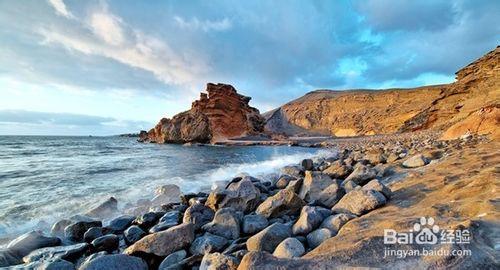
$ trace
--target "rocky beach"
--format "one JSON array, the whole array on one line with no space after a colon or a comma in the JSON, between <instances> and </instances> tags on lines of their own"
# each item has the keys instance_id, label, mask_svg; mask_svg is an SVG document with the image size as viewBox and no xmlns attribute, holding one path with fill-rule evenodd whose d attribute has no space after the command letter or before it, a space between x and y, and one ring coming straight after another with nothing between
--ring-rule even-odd
<instances>
[{"instance_id":1,"label":"rocky beach","mask_svg":"<svg viewBox=\"0 0 500 270\"><path fill-rule=\"evenodd\" d=\"M0 250L0 267L15 269L161 269L347 269L361 267L397 269L499 269L500 221L498 188L500 156L499 143L500 48L499 47L457 72L457 81L451 84L408 90L334 92L316 91L263 115L249 104L250 98L237 93L234 87L226 84L207 84L207 94L202 93L191 109L170 119L164 118L152 130L140 132L139 141L154 143L179 143L189 147L202 147L207 143L229 147L236 145L284 145L328 148L328 156L306 158L297 164L290 164L262 178L249 172L234 171L234 177L215 182L211 188L188 193L173 183L156 187L154 198L140 200L119 207L119 201L112 197L90 209L82 209L81 214L62 219L53 224L49 233L30 231L13 240ZM343 107L334 103L359 102Z\"/></svg>"}]
</instances>

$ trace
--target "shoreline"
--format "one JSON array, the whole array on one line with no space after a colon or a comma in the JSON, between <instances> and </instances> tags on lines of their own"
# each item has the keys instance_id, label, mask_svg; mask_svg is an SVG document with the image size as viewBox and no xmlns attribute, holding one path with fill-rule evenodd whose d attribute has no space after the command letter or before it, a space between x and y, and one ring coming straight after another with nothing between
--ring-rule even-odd
<instances>
[{"instance_id":1,"label":"shoreline","mask_svg":"<svg viewBox=\"0 0 500 270\"><path fill-rule=\"evenodd\" d=\"M338 139L323 145L329 148L339 147L337 155L319 159L305 159L299 164L282 167L280 177L267 182L250 176L238 176L229 182L218 183L218 187L209 191L183 194L177 185L165 185L156 189L156 196L151 200L140 200L141 205L125 207L118 217L105 224L101 221L119 213L117 199L111 198L85 214L56 222L52 228L51 236L43 236L38 233L27 233L36 243L47 242L39 239L52 239L72 250L78 245L85 247L77 259L57 258L80 267L100 262L95 258L114 259L113 254L125 254L123 260L139 259L151 269L155 269L172 254L185 250L174 264L190 266L221 260L236 265L252 264L252 256L261 256L258 251L267 251L277 256L291 256L286 245L282 247L281 242L287 239L304 251L291 257L300 257L309 254L324 242L336 236L342 226L391 204L393 196L398 196L391 187L402 182L416 172L424 173L444 159L449 151L462 145L472 145L484 143L486 139L477 137L447 142L434 140L437 134L425 133L418 134L378 136ZM55 260L31 259L37 251L31 250L14 259L17 263L25 261L32 265L51 264ZM159 251L145 243L161 242L164 237L179 237L186 241L179 245L163 241ZM331 219L335 220L346 219L341 225L334 229L322 224ZM266 243L266 237L281 239L269 247ZM45 250L51 257L58 248L48 246ZM142 236L131 241L131 228ZM245 224L259 227L253 230L245 229ZM91 231L96 235L86 239L85 235ZM154 201L160 202L161 207L152 207ZM282 230L289 232L278 237ZM318 220L311 224L313 215ZM274 259L264 258L260 263ZM235 235L227 235L228 227L231 232ZM312 263L304 259L304 263Z\"/></svg>"}]
</instances>

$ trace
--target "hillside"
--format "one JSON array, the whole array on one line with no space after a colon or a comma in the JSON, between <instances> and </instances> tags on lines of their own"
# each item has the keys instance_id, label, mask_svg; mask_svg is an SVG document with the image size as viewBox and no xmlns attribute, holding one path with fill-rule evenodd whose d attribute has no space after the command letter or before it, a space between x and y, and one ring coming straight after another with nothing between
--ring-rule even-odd
<instances>
[{"instance_id":1,"label":"hillside","mask_svg":"<svg viewBox=\"0 0 500 270\"><path fill-rule=\"evenodd\" d=\"M276 109L263 114L267 121L266 131L273 133L283 133L290 136L306 134L314 134L333 135L338 137L383 134L431 129L443 130L465 119L474 113L481 114L481 109L488 108L494 111L487 116L495 118L493 123L498 123L498 106L500 98L500 46L496 49L456 72L456 82L450 84L404 89L370 90L348 90L344 91L322 90L313 91Z\"/></svg>"}]
</instances>

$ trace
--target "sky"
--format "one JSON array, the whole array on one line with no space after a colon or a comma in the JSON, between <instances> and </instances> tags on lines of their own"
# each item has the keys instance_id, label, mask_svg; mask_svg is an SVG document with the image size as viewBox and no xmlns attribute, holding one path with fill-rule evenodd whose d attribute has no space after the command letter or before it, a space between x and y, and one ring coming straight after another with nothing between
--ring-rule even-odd
<instances>
[{"instance_id":1,"label":"sky","mask_svg":"<svg viewBox=\"0 0 500 270\"><path fill-rule=\"evenodd\" d=\"M451 1L431 0L305 1L231 1L42 0L0 0L0 135L108 135L148 130L163 117L169 117L188 109L208 82L232 84L241 93L252 97L251 105L265 112L316 89L343 89L409 87L453 82L456 71L500 44L500 1L464 0Z\"/></svg>"}]
</instances>

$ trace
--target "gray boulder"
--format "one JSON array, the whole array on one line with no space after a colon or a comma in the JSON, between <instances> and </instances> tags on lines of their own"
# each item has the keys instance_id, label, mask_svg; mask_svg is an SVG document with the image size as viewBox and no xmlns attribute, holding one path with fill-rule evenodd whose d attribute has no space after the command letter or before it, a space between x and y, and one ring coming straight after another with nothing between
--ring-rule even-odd
<instances>
[{"instance_id":1,"label":"gray boulder","mask_svg":"<svg viewBox=\"0 0 500 270\"><path fill-rule=\"evenodd\" d=\"M30 253L23 258L24 263L29 263L42 260L53 259L60 259L70 261L74 261L79 258L89 250L89 244L85 243L73 244L75 245L64 246L48 247L35 250Z\"/></svg>"},{"instance_id":2,"label":"gray boulder","mask_svg":"<svg viewBox=\"0 0 500 270\"><path fill-rule=\"evenodd\" d=\"M210 208L202 204L195 204L189 207L188 207L184 214L183 219L183 223L190 223L194 225L194 229L197 230L212 220L214 216L214 211Z\"/></svg>"},{"instance_id":3,"label":"gray boulder","mask_svg":"<svg viewBox=\"0 0 500 270\"><path fill-rule=\"evenodd\" d=\"M376 179L375 179L373 180L372 180L362 187L362 189L367 190L373 189L381 193L388 199L392 196L392 193L390 189L386 186Z\"/></svg>"},{"instance_id":4,"label":"gray boulder","mask_svg":"<svg viewBox=\"0 0 500 270\"><path fill-rule=\"evenodd\" d=\"M177 264L187 257L187 252L184 250L179 250L167 256L161 263L158 269L159 270L181 270L182 266Z\"/></svg>"},{"instance_id":5,"label":"gray boulder","mask_svg":"<svg viewBox=\"0 0 500 270\"><path fill-rule=\"evenodd\" d=\"M207 197L206 205L215 211L219 209L224 208L230 207L238 211L242 211L247 213L253 211L257 206L260 201L261 192L257 186L252 182L252 178L248 176L244 176L238 181L233 180L228 186L225 190L216 190L210 193L208 199Z\"/></svg>"},{"instance_id":6,"label":"gray boulder","mask_svg":"<svg viewBox=\"0 0 500 270\"><path fill-rule=\"evenodd\" d=\"M305 204L305 202L296 194L292 191L288 189L281 190L273 196L268 198L257 207L256 213L261 215L267 218L271 218L278 217L285 215L293 215L298 213Z\"/></svg>"},{"instance_id":7,"label":"gray boulder","mask_svg":"<svg viewBox=\"0 0 500 270\"><path fill-rule=\"evenodd\" d=\"M153 226L148 232L153 233L165 230L180 224L181 219L183 214L179 211L175 210L166 213L160 218L159 223Z\"/></svg>"},{"instance_id":8,"label":"gray boulder","mask_svg":"<svg viewBox=\"0 0 500 270\"><path fill-rule=\"evenodd\" d=\"M119 237L113 234L108 234L110 235L105 235L98 238L97 238L91 242L92 245L94 250L98 252L101 251L113 252L113 251L118 249L119 245Z\"/></svg>"},{"instance_id":9,"label":"gray boulder","mask_svg":"<svg viewBox=\"0 0 500 270\"><path fill-rule=\"evenodd\" d=\"M429 162L430 161L421 154L419 154L409 158L402 163L403 167L408 168L415 168L427 165Z\"/></svg>"},{"instance_id":10,"label":"gray boulder","mask_svg":"<svg viewBox=\"0 0 500 270\"><path fill-rule=\"evenodd\" d=\"M365 165L359 164L359 165L355 167L354 171L344 180L344 182L351 181L359 185L363 185L367 183L370 180L376 177L377 173L378 172L374 169Z\"/></svg>"},{"instance_id":11,"label":"gray boulder","mask_svg":"<svg viewBox=\"0 0 500 270\"><path fill-rule=\"evenodd\" d=\"M321 192L329 186L334 183L331 178L327 175L319 172L306 171L304 180L301 188L299 193L299 197L308 202L314 203L319 200L321 196Z\"/></svg>"},{"instance_id":12,"label":"gray boulder","mask_svg":"<svg viewBox=\"0 0 500 270\"><path fill-rule=\"evenodd\" d=\"M274 223L265 229L251 237L247 240L246 244L248 251L266 251L272 253L281 242L285 239L291 236L291 231L289 226L279 223Z\"/></svg>"},{"instance_id":13,"label":"gray boulder","mask_svg":"<svg viewBox=\"0 0 500 270\"><path fill-rule=\"evenodd\" d=\"M102 269L111 270L121 270L125 269L130 270L148 270L148 267L145 261L138 257L130 256L123 254L116 254L112 255L105 255L89 261L83 264L78 270L104 270Z\"/></svg>"},{"instance_id":14,"label":"gray boulder","mask_svg":"<svg viewBox=\"0 0 500 270\"><path fill-rule=\"evenodd\" d=\"M357 190L354 190L346 194L332 209L335 213L344 213L353 214L359 216L364 214L368 212L385 204L386 203L386 199L383 194L375 190L366 190L361 189Z\"/></svg>"},{"instance_id":15,"label":"gray boulder","mask_svg":"<svg viewBox=\"0 0 500 270\"><path fill-rule=\"evenodd\" d=\"M328 229L324 228L320 228L312 232L307 235L307 242L310 248L315 248L321 244L321 243L330 238L333 236L332 232Z\"/></svg>"},{"instance_id":16,"label":"gray boulder","mask_svg":"<svg viewBox=\"0 0 500 270\"><path fill-rule=\"evenodd\" d=\"M110 221L109 225L105 227L109 229L114 233L121 233L129 227L135 219L135 217L130 215L122 215Z\"/></svg>"},{"instance_id":17,"label":"gray boulder","mask_svg":"<svg viewBox=\"0 0 500 270\"><path fill-rule=\"evenodd\" d=\"M329 229L332 233L334 235L336 235L342 226L350 220L356 217L355 215L342 213L343 214L338 214L332 215L328 217L321 223L320 228L325 228Z\"/></svg>"},{"instance_id":18,"label":"gray boulder","mask_svg":"<svg viewBox=\"0 0 500 270\"><path fill-rule=\"evenodd\" d=\"M304 206L301 211L299 218L293 226L292 231L294 235L300 235L307 234L318 227L321 223L323 221L323 217L320 212L316 210L316 207L308 206Z\"/></svg>"},{"instance_id":19,"label":"gray boulder","mask_svg":"<svg viewBox=\"0 0 500 270\"><path fill-rule=\"evenodd\" d=\"M324 206L330 208L334 205L342 198L345 193L345 189L341 187L341 183L340 180L333 180L331 184L324 189L319 193L319 197L317 198L316 203Z\"/></svg>"},{"instance_id":20,"label":"gray boulder","mask_svg":"<svg viewBox=\"0 0 500 270\"><path fill-rule=\"evenodd\" d=\"M11 241L4 250L0 250L0 267L4 267L18 264L22 263L23 257L27 255L31 252L40 248L56 246L61 244L61 240L56 237L48 237L44 236L41 232L35 231L31 231L20 236Z\"/></svg>"},{"instance_id":21,"label":"gray boulder","mask_svg":"<svg viewBox=\"0 0 500 270\"><path fill-rule=\"evenodd\" d=\"M292 176L297 178L301 178L303 176L303 172L301 168L298 167L300 166L286 166L281 169L281 174L284 174Z\"/></svg>"},{"instance_id":22,"label":"gray boulder","mask_svg":"<svg viewBox=\"0 0 500 270\"><path fill-rule=\"evenodd\" d=\"M251 215L248 215L244 216L243 221L242 229L243 233L248 234L254 234L262 230L268 226L268 222L267 218L261 215L255 214Z\"/></svg>"},{"instance_id":23,"label":"gray boulder","mask_svg":"<svg viewBox=\"0 0 500 270\"><path fill-rule=\"evenodd\" d=\"M201 227L208 232L212 233L212 234L224 237L228 239L235 239L239 238L240 234L240 228L241 212L237 212L231 208L223 208L218 210L215 214L213 221L210 222Z\"/></svg>"},{"instance_id":24,"label":"gray boulder","mask_svg":"<svg viewBox=\"0 0 500 270\"><path fill-rule=\"evenodd\" d=\"M124 238L126 243L130 245L136 242L146 235L148 234L138 226L134 225L133 225L124 231Z\"/></svg>"},{"instance_id":25,"label":"gray boulder","mask_svg":"<svg viewBox=\"0 0 500 270\"><path fill-rule=\"evenodd\" d=\"M212 254L207 254L203 257L199 270L237 270L239 262L236 258L232 256L219 253L210 253Z\"/></svg>"},{"instance_id":26,"label":"gray boulder","mask_svg":"<svg viewBox=\"0 0 500 270\"><path fill-rule=\"evenodd\" d=\"M226 238L208 233L205 233L204 235L195 239L190 248L191 254L196 255L203 255L209 253L217 252L222 251L225 246L227 245L228 241Z\"/></svg>"},{"instance_id":27,"label":"gray boulder","mask_svg":"<svg viewBox=\"0 0 500 270\"><path fill-rule=\"evenodd\" d=\"M337 160L324 170L323 171L324 174L326 174L332 178L336 179L340 178L344 178L348 176L352 171L353 170L351 166L344 164L341 160Z\"/></svg>"},{"instance_id":28,"label":"gray boulder","mask_svg":"<svg viewBox=\"0 0 500 270\"><path fill-rule=\"evenodd\" d=\"M190 245L194 239L194 225L190 223L185 223L160 232L148 235L144 237L126 249L124 252L129 255L142 254L152 254L163 257Z\"/></svg>"},{"instance_id":29,"label":"gray boulder","mask_svg":"<svg viewBox=\"0 0 500 270\"><path fill-rule=\"evenodd\" d=\"M92 242L95 239L104 235L107 231L105 228L101 227L93 227L89 229L84 233L83 240L88 243Z\"/></svg>"},{"instance_id":30,"label":"gray boulder","mask_svg":"<svg viewBox=\"0 0 500 270\"><path fill-rule=\"evenodd\" d=\"M82 240L84 235L87 230L93 227L102 227L102 222L100 221L79 221L77 222L72 224L68 226L64 229L64 233L65 237L73 241L77 241L77 242Z\"/></svg>"},{"instance_id":31,"label":"gray boulder","mask_svg":"<svg viewBox=\"0 0 500 270\"><path fill-rule=\"evenodd\" d=\"M273 254L275 257L280 258L293 258L300 257L305 253L305 249L303 245L298 239L294 238L287 238L281 242L276 248Z\"/></svg>"}]
</instances>

